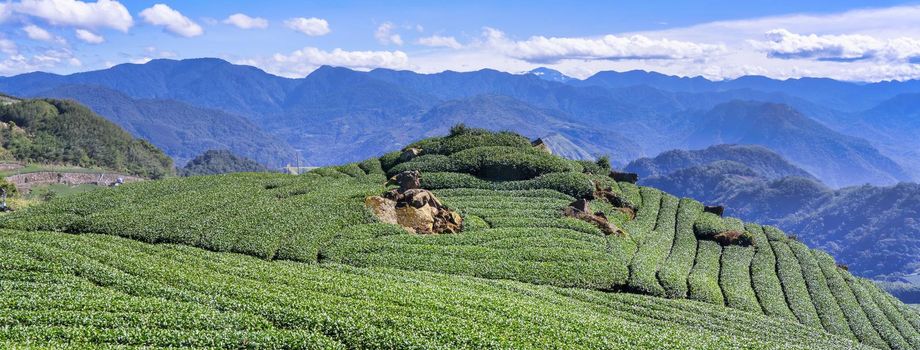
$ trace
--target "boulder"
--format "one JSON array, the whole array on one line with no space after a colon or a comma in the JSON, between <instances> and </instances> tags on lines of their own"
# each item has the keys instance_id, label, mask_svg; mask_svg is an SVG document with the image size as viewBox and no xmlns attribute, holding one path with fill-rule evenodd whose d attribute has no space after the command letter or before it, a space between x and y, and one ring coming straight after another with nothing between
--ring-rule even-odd
<instances>
[{"instance_id":1,"label":"boulder","mask_svg":"<svg viewBox=\"0 0 920 350\"><path fill-rule=\"evenodd\" d=\"M611 171L608 176L618 182L626 182L635 184L638 180L638 174L634 173L627 173L623 172Z\"/></svg>"},{"instance_id":2,"label":"boulder","mask_svg":"<svg viewBox=\"0 0 920 350\"><path fill-rule=\"evenodd\" d=\"M543 138L537 138L537 139L531 142L531 144L533 147L550 154L552 154L552 152L548 145L541 139Z\"/></svg>"},{"instance_id":3,"label":"boulder","mask_svg":"<svg viewBox=\"0 0 920 350\"><path fill-rule=\"evenodd\" d=\"M571 217L593 224L607 235L625 236L627 234L623 230L610 223L605 214L602 212L591 213L588 200L580 199L572 203L562 211L565 216Z\"/></svg>"},{"instance_id":4,"label":"boulder","mask_svg":"<svg viewBox=\"0 0 920 350\"><path fill-rule=\"evenodd\" d=\"M373 196L365 198L365 204L374 211L375 215L383 222L387 223L398 224L411 233L425 234L454 233L460 232L462 228L462 217L456 212L452 211L442 204L438 198L430 191L418 188L410 188L417 185L419 177L417 171L407 171L395 176L391 180L400 183L400 188L388 190L383 196Z\"/></svg>"},{"instance_id":5,"label":"boulder","mask_svg":"<svg viewBox=\"0 0 920 350\"><path fill-rule=\"evenodd\" d=\"M417 189L421 187L420 182L420 172L413 170L406 170L408 171L403 171L389 179L387 183L388 185L395 184L399 186L399 190L404 191L412 189Z\"/></svg>"},{"instance_id":6,"label":"boulder","mask_svg":"<svg viewBox=\"0 0 920 350\"><path fill-rule=\"evenodd\" d=\"M375 215L379 218L381 222L392 224L397 224L398 222L395 209L396 202L392 200L378 196L370 196L365 198L365 205L373 211Z\"/></svg>"},{"instance_id":7,"label":"boulder","mask_svg":"<svg viewBox=\"0 0 920 350\"><path fill-rule=\"evenodd\" d=\"M417 148L409 148L402 151L402 152L399 158L400 163L401 162L407 162L413 159L418 156L421 152L421 150Z\"/></svg>"},{"instance_id":8,"label":"boulder","mask_svg":"<svg viewBox=\"0 0 920 350\"><path fill-rule=\"evenodd\" d=\"M719 216L722 217L724 213L724 207L722 206L708 206L708 205L704 207L704 212L706 212L714 214Z\"/></svg>"}]
</instances>

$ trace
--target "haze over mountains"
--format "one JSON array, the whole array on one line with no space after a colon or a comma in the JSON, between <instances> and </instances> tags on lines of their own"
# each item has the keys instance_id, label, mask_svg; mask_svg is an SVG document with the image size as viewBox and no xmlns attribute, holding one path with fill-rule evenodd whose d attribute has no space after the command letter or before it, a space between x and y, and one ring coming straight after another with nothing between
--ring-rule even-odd
<instances>
[{"instance_id":1,"label":"haze over mountains","mask_svg":"<svg viewBox=\"0 0 920 350\"><path fill-rule=\"evenodd\" d=\"M917 148L898 140L911 138L910 129L886 138L874 137L919 107L897 101L911 98L898 95L920 92L920 84L914 81L859 84L822 79L773 80L759 76L716 82L698 78L682 78L644 72L603 72L584 80L572 79L545 69L533 74L512 74L489 70L427 74L381 69L365 72L325 66L300 79L281 78L248 66L234 65L218 59L179 60L155 60L143 65L123 64L104 70L63 76L45 73L32 73L0 79L0 91L15 95L69 97L80 101L134 133L161 147L180 164L207 149L224 148L272 166L297 162L306 165L326 165L362 159L405 144L414 139L443 131L455 122L497 129L511 129L532 137L546 137L566 149L561 153L582 157L609 154L616 165L671 149L694 149L722 143L755 144L770 148L833 187L863 184L892 184L917 178L920 172L911 158ZM867 130L858 126L870 118L880 129ZM908 111L898 110L897 117L885 112L896 105ZM233 138L245 129L247 137Z\"/></svg>"}]
</instances>

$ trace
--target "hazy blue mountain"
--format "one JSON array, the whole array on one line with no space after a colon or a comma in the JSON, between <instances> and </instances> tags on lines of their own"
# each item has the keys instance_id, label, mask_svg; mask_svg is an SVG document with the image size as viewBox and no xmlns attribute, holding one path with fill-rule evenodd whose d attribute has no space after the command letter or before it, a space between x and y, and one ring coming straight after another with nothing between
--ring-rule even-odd
<instances>
[{"instance_id":1,"label":"hazy blue mountain","mask_svg":"<svg viewBox=\"0 0 920 350\"><path fill-rule=\"evenodd\" d=\"M914 92L920 92L920 81L889 81L865 84L839 81L825 78L806 78L781 80L758 76L747 76L721 81L711 81L701 77L681 77L665 75L657 72L633 71L623 72L605 71L596 74L584 80L574 80L567 83L580 86L601 86L609 88L620 88L641 85L646 85L662 90L680 92L709 92L742 89L748 89L766 92L781 92L788 95L797 96L821 105L844 111L853 112L864 110L899 94Z\"/></svg>"},{"instance_id":2,"label":"hazy blue mountain","mask_svg":"<svg viewBox=\"0 0 920 350\"><path fill-rule=\"evenodd\" d=\"M679 170L707 164L717 161L728 161L740 163L758 176L770 179L776 179L788 176L794 176L815 179L810 173L794 165L780 155L762 146L750 145L722 144L713 146L700 150L673 150L664 152L653 158L642 158L629 163L625 170L639 174L640 178L669 174Z\"/></svg>"},{"instance_id":3,"label":"hazy blue mountain","mask_svg":"<svg viewBox=\"0 0 920 350\"><path fill-rule=\"evenodd\" d=\"M568 82L574 80L574 78L565 75L559 71L544 67L539 67L528 72L528 74L535 75L544 80L563 83Z\"/></svg>"},{"instance_id":4,"label":"hazy blue mountain","mask_svg":"<svg viewBox=\"0 0 920 350\"><path fill-rule=\"evenodd\" d=\"M249 119L254 125L295 148L307 165L323 165L358 160L404 145L413 135L405 129L432 115L448 112L447 106L463 101L467 104L488 101L476 96L504 96L527 108L510 108L489 115L509 115L530 109L551 116L559 130L544 129L532 134L525 118L517 118L492 128L504 128L536 136L557 133L589 153L610 153L616 164L671 149L703 148L720 143L755 143L773 149L829 184L842 185L866 182L885 184L908 178L899 167L864 141L843 136L836 127L800 128L794 133L783 123L756 122L771 113L749 113L755 120L719 120L720 105L736 100L754 100L784 103L801 112L796 118L805 125L831 125L850 115L779 89L789 83L769 80L761 84L736 84L739 88L708 88L705 79L683 79L688 88L668 90L665 82L675 79L664 75L638 72L620 74L636 81L646 79L650 84L623 83L603 85L574 81L566 83L545 80L533 74L511 74L488 69L472 72L446 72L429 74L383 69L361 72L324 66L303 78L291 79L274 76L252 67L236 65L217 59L176 60L156 60L143 65L125 64L110 69L65 76L37 73L0 79L0 90L33 94L69 84L91 84L114 89L134 99L171 99L197 107L217 109ZM496 123L496 118L483 119L473 114L453 114L452 120L486 126L476 121ZM728 138L744 122L761 128L742 137ZM766 137L797 137L792 141L772 142ZM494 102L477 110L496 109ZM751 87L767 86L774 90L762 91ZM801 145L819 145L815 150ZM736 80L756 82L757 78ZM764 107L744 107L750 110Z\"/></svg>"},{"instance_id":5,"label":"hazy blue mountain","mask_svg":"<svg viewBox=\"0 0 920 350\"><path fill-rule=\"evenodd\" d=\"M73 99L87 106L98 114L115 123L136 136L147 140L161 149L181 166L194 157L209 149L228 149L272 167L278 168L296 161L298 155L291 147L273 135L267 133L248 119L221 111L192 106L175 100L143 99L135 100L117 91L98 86L76 85L63 85L52 89L36 93L37 96Z\"/></svg>"},{"instance_id":6,"label":"hazy blue mountain","mask_svg":"<svg viewBox=\"0 0 920 350\"><path fill-rule=\"evenodd\" d=\"M734 101L717 106L708 112L697 115L693 132L687 134L685 145L689 149L702 148L714 144L752 144L764 146L778 153L831 186L837 187L867 183L890 184L913 179L898 164L883 155L865 140L841 134L826 127L786 105L751 101Z\"/></svg>"}]
</instances>

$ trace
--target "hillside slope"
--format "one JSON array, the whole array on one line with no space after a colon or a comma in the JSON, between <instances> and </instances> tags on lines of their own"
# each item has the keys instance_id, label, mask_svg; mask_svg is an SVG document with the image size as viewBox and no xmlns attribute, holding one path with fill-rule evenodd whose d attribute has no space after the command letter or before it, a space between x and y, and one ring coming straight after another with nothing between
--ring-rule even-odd
<instances>
[{"instance_id":1,"label":"hillside slope","mask_svg":"<svg viewBox=\"0 0 920 350\"><path fill-rule=\"evenodd\" d=\"M717 106L699 117L693 132L686 136L688 147L692 149L703 148L713 144L752 144L764 146L780 154L834 187L872 183L890 184L910 180L910 176L895 162L879 153L867 141L835 132L786 105L745 101L734 101Z\"/></svg>"},{"instance_id":2,"label":"hillside slope","mask_svg":"<svg viewBox=\"0 0 920 350\"><path fill-rule=\"evenodd\" d=\"M699 202L674 197L652 188L614 182L598 164L561 159L531 147L529 139L514 134L455 128L449 137L424 139L409 146L423 151L411 160L395 152L359 163L318 169L297 177L277 174L242 174L174 179L134 184L57 200L0 218L0 225L12 230L37 231L47 230L89 234L63 237L59 234L7 231L14 249L0 250L20 257L14 266L28 271L28 260L87 262L91 266L65 269L70 274L102 279L97 285L160 296L165 292L195 302L220 290L216 305L261 317L260 324L318 331L349 347L409 347L417 342L475 348L508 347L552 347L556 344L583 344L587 348L855 348L851 341L879 349L907 349L920 347L920 315L869 282L849 274L824 252L812 250L774 228L708 214ZM464 216L463 233L433 235L409 234L399 226L381 223L364 208L364 197L383 193L385 176L405 170L422 171L422 185ZM563 209L576 198L583 198L626 234L607 234L594 224L562 215ZM92 232L156 243L175 243L220 252L237 252L269 260L292 260L296 262L262 262L229 254L203 253L196 249L151 246L95 236ZM103 249L79 247L112 244L144 252L134 261ZM638 331L602 317L624 305L628 311L615 315L649 327ZM553 290L590 304L578 306L539 291ZM388 283L387 268L412 277L394 277L416 287ZM340 311L335 300L355 303L337 296L361 295L360 302ZM469 287L461 280L495 286L505 295L491 299L492 288ZM733 329L711 344L706 331L727 331L718 324ZM145 266L159 250L170 260ZM721 234L736 234L748 241L719 241ZM360 281L345 277L349 271L376 279ZM392 306L389 291L399 290L400 307ZM703 333L699 340L683 332L686 325ZM510 321L517 326L506 333L494 325ZM195 269L214 267L203 282ZM560 323L526 322L550 315ZM609 190L610 201L598 198L598 186ZM25 330L13 333L24 339L41 334ZM467 327L452 327L459 320L477 329L463 334ZM68 249L48 251L32 241ZM314 271L338 270L346 274L314 275ZM209 256L195 260L173 250ZM250 277L231 280L228 270ZM635 218L619 207L635 207ZM259 266L242 269L238 260ZM448 284L449 296L436 291ZM582 309L593 316L578 320Z\"/></svg>"},{"instance_id":3,"label":"hillside slope","mask_svg":"<svg viewBox=\"0 0 920 350\"><path fill-rule=\"evenodd\" d=\"M638 173L641 179L656 176L664 176L679 170L708 164L717 161L729 161L741 163L750 168L754 173L769 179L776 179L788 176L795 176L816 179L806 171L790 163L780 155L764 147L753 145L719 144L700 150L673 150L664 152L652 158L642 158L631 162L625 167L626 171Z\"/></svg>"},{"instance_id":4,"label":"hillside slope","mask_svg":"<svg viewBox=\"0 0 920 350\"><path fill-rule=\"evenodd\" d=\"M171 160L154 146L143 140L136 139L116 125L95 114L87 108L74 102L49 99L33 99L0 106L0 121L3 125L0 135L3 147L16 161L73 165L85 167L98 167L150 178L158 178L174 173Z\"/></svg>"}]
</instances>

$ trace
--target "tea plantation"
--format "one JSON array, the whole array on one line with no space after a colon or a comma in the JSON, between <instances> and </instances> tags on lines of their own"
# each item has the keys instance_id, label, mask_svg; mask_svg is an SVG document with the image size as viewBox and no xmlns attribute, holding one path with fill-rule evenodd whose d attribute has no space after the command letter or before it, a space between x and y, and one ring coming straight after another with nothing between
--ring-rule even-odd
<instances>
[{"instance_id":1,"label":"tea plantation","mask_svg":"<svg viewBox=\"0 0 920 350\"><path fill-rule=\"evenodd\" d=\"M920 315L868 281L850 274L825 253L810 249L776 229L706 213L701 203L609 178L604 164L566 160L533 148L525 137L458 128L446 137L422 140L411 146L419 155L395 152L359 163L318 169L304 175L236 174L150 181L66 197L0 217L0 346L31 347L351 348L355 349L402 348L767 349L920 349ZM364 197L384 193L386 178L403 170L420 170L423 186L464 217L464 230L458 234L411 235L399 226L381 223L364 204ZM602 186L635 209L634 216L604 200L591 200L591 210L601 212L626 235L607 235L594 224L563 215L563 208L576 199L590 197ZM737 232L745 244L718 243L713 232Z\"/></svg>"}]
</instances>

